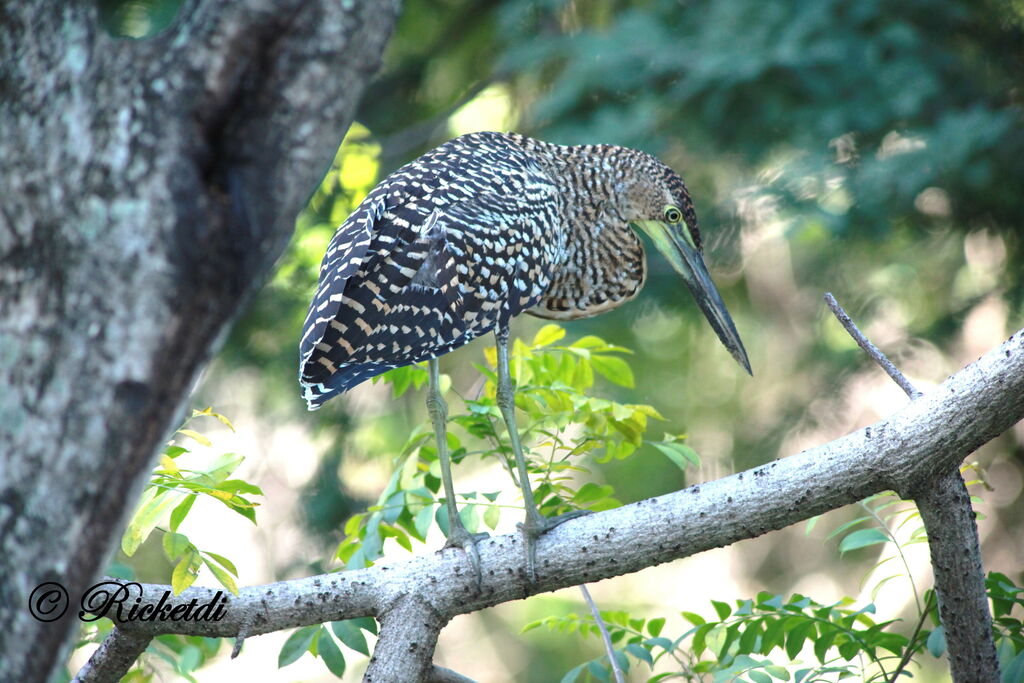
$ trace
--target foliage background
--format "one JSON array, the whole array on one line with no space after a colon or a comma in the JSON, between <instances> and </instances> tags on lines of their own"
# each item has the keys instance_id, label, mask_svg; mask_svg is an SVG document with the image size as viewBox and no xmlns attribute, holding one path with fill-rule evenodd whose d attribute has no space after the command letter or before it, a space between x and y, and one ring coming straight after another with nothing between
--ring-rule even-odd
<instances>
[{"instance_id":1,"label":"foliage background","mask_svg":"<svg viewBox=\"0 0 1024 683\"><path fill-rule=\"evenodd\" d=\"M307 414L296 384L297 341L325 245L353 206L387 172L452 136L474 130L510 129L564 144L603 142L633 146L657 154L686 177L701 217L711 267L750 353L755 378L747 378L718 343L667 264L652 254L650 281L639 300L601 317L569 324L569 339L591 333L635 350L636 389L605 385L609 398L655 405L703 458L702 468L686 476L655 452L598 468L623 502L660 494L799 451L876 420L906 400L863 356L823 308L821 294L832 290L862 328L925 391L1024 324L1021 85L1024 63L1024 6L1017 1L819 0L767 3L756 0L590 0L407 0L381 75L369 89L334 164L297 222L295 236L276 273L235 328L198 390L195 405L214 405L240 429L223 442L247 455L246 475L267 493L255 533L235 519L207 530L213 548L233 544L242 585L326 570L346 519L374 501L390 475L390 459L424 415L422 391L393 400L385 387L366 384L317 413ZM877 560L877 547L839 556L820 528L808 536L794 528L596 587L601 606L672 619L683 609L707 613L706 596L729 600L763 591L803 593L823 602L860 594L860 577ZM526 621L582 608L571 590L457 619L442 635L437 661L486 680L547 680L581 661L580 641L518 631ZM1018 427L977 454L995 488L984 493L983 550L988 567L1021 583L1024 552L1020 540L1024 429ZM98 3L113 33L140 39L158 33L178 12L178 0L106 1ZM509 486L502 473L469 461L455 473L460 492ZM487 339L441 360L454 385L465 390ZM907 615L914 602L905 583L893 582L878 599L889 616ZM277 673L279 680L324 676L324 667L308 658ZM926 550L918 545L915 566L921 582L929 584ZM530 338L541 322L524 317L512 333ZM210 668L209 679L238 670L245 658ZM274 663L246 653L263 679ZM159 552L151 551L152 574L168 571ZM927 670L918 680L943 680ZM852 515L839 511L832 527Z\"/></svg>"}]
</instances>

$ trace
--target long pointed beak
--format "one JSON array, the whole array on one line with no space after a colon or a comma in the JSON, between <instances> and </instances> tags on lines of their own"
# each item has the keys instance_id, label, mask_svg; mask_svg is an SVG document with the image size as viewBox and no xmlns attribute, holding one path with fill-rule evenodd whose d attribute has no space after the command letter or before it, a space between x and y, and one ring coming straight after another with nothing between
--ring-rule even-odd
<instances>
[{"instance_id":1,"label":"long pointed beak","mask_svg":"<svg viewBox=\"0 0 1024 683\"><path fill-rule=\"evenodd\" d=\"M723 344L739 364L752 376L749 359L734 323L707 269L701 254L691 242L685 227L681 230L673 229L669 224L659 221L636 221L637 225L650 236L654 244L683 278L701 310Z\"/></svg>"}]
</instances>

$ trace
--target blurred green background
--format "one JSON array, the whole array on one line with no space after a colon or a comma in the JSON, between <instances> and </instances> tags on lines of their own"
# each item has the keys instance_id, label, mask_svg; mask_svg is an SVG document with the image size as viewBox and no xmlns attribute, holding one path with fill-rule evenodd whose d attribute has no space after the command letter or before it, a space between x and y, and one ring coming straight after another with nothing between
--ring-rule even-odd
<instances>
[{"instance_id":1,"label":"blurred green background","mask_svg":"<svg viewBox=\"0 0 1024 683\"><path fill-rule=\"evenodd\" d=\"M203 381L193 404L212 405L254 436L248 453L269 495L261 519L267 580L325 569L346 517L376 499L396 450L425 413L421 391L394 402L382 387L365 386L316 413L307 413L297 386L297 340L327 241L355 204L388 172L455 135L476 130L513 130L557 143L613 143L656 153L685 177L701 219L709 264L750 353L755 377L747 378L718 343L668 264L651 253L650 278L641 298L599 318L567 324L570 339L592 333L635 350L636 390L602 387L617 399L652 403L669 418L669 431L686 432L705 465L687 478L654 452L601 468L624 502L663 493L797 452L879 419L906 400L843 333L820 299L831 290L872 339L925 391L1023 325L1024 129L1021 124L1024 65L1024 1L654 0L640 2L537 0L407 0L387 51L384 68L368 89L333 166L297 221L295 236L272 278L237 325ZM699 599L747 597L758 589L858 595L860 577L878 558L869 550L840 559L821 531L808 538L797 528L730 548L728 587L689 585ZM476 614L461 632L488 634L479 654L495 672L467 671L483 680L551 681L583 659L578 638L516 633L525 620L563 609L581 609L573 592ZM1024 432L1020 426L977 454L996 490L983 492L983 545L988 566L1020 581L1024 555L1019 536ZM157 34L175 19L177 0L99 3L112 32L137 39ZM678 605L648 604L624 580L603 592L603 607L625 606L653 617ZM476 342L441 361L456 387L468 388L482 345ZM443 635L438 658L458 668L466 642ZM530 335L541 323L524 317L512 332ZM455 486L472 489L469 464Z\"/></svg>"}]
</instances>

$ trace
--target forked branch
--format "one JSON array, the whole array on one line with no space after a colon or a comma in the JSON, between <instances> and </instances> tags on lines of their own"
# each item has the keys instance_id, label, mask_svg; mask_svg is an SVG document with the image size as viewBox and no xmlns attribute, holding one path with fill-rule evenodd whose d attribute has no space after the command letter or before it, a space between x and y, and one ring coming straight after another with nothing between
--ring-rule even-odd
<instances>
[{"instance_id":1,"label":"forked branch","mask_svg":"<svg viewBox=\"0 0 1024 683\"><path fill-rule=\"evenodd\" d=\"M992 620L984 584L984 573L975 518L969 495L957 466L946 470L938 470L935 476L920 483L912 493L927 531L941 621L944 628L953 681L999 681L999 667L992 630ZM881 351L864 336L831 293L826 293L825 301L844 327L859 344L913 400L923 396ZM890 679L895 681L905 660Z\"/></svg>"},{"instance_id":2,"label":"forked branch","mask_svg":"<svg viewBox=\"0 0 1024 683\"><path fill-rule=\"evenodd\" d=\"M217 622L154 622L122 624L124 631L148 635L169 632L234 638L243 627L251 637L281 629L371 615L380 618L400 604L427 610L432 637L419 639L414 653L402 647L403 629L383 629L366 677L373 680L413 680L428 669L437 632L451 617L548 591L617 576L764 534L886 490L916 493L939 472L954 471L968 454L1024 418L1024 330L886 419L818 447L718 480L569 521L542 536L537 546L537 583L526 582L520 533L494 536L479 543L482 579L479 589L465 553L454 548L374 567L241 589L239 596L229 597L224 620ZM156 602L167 586L143 586L144 600ZM210 600L213 590L192 587L182 597Z\"/></svg>"}]
</instances>

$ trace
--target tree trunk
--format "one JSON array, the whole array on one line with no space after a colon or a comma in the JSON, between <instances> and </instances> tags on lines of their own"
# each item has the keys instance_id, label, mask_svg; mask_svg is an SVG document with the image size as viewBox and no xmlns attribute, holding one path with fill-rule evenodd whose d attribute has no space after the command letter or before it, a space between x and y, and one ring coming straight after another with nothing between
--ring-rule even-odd
<instances>
[{"instance_id":1,"label":"tree trunk","mask_svg":"<svg viewBox=\"0 0 1024 683\"><path fill-rule=\"evenodd\" d=\"M77 620L80 594L99 576L159 447L177 420L200 370L248 297L257 289L292 234L295 216L329 163L352 116L360 92L377 67L398 10L392 2L249 1L229 3L193 0L164 35L145 41L116 40L103 32L94 3L5 2L0 9L0 335L0 618L0 680L43 681L63 663ZM28 610L34 587L51 581L65 588L71 604L59 619L40 622ZM43 600L33 606L55 618L63 605Z\"/></svg>"}]
</instances>

